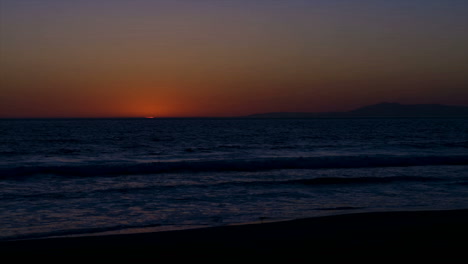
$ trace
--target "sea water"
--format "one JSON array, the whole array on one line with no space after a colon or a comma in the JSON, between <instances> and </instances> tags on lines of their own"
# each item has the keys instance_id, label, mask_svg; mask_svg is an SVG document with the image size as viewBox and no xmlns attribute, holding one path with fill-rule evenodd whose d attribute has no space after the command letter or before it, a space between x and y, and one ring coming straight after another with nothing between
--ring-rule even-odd
<instances>
[{"instance_id":1,"label":"sea water","mask_svg":"<svg viewBox=\"0 0 468 264\"><path fill-rule=\"evenodd\" d=\"M0 240L44 237L105 232L135 232L151 228L174 229L290 219L342 213L370 211L444 209L468 208L468 119L29 119L0 119Z\"/></svg>"}]
</instances>

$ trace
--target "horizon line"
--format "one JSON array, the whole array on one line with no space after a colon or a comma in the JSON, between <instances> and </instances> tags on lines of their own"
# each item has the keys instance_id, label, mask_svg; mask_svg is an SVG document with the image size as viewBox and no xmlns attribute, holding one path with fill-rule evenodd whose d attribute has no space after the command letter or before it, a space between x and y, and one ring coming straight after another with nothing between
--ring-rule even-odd
<instances>
[{"instance_id":1,"label":"horizon line","mask_svg":"<svg viewBox=\"0 0 468 264\"><path fill-rule=\"evenodd\" d=\"M439 104L435 103L417 104L406 104L395 102L384 102L386 101L378 103L365 105L360 107L345 111L328 111L324 112L300 111L275 111L251 113L243 115L229 116L159 116L161 117L155 116L31 116L17 117L11 116L1 117L0 115L0 120L10 119L227 119L244 118L248 118L251 116L266 114L283 113L289 113L293 114L297 113L312 114L344 113L365 107L382 104L395 104L408 106L419 105L434 105L456 107L468 107L468 104L464 105L459 105ZM305 117L308 118L325 118L323 117ZM332 117L325 117L328 118L334 118Z\"/></svg>"}]
</instances>

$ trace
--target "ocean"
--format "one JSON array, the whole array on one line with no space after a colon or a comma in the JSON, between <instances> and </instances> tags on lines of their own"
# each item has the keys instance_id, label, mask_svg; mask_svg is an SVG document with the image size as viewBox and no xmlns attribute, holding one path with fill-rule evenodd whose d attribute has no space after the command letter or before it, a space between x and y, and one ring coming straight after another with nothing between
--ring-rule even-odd
<instances>
[{"instance_id":1,"label":"ocean","mask_svg":"<svg viewBox=\"0 0 468 264\"><path fill-rule=\"evenodd\" d=\"M143 232L273 221L355 212L468 208L468 119L160 119L0 119L0 240L4 240L79 235Z\"/></svg>"}]
</instances>

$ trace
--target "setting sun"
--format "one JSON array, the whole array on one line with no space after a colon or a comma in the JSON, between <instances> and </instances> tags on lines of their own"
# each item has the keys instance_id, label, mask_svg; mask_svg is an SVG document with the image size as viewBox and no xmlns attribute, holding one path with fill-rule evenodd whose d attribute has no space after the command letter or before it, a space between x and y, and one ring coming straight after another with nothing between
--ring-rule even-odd
<instances>
[{"instance_id":1,"label":"setting sun","mask_svg":"<svg viewBox=\"0 0 468 264\"><path fill-rule=\"evenodd\" d=\"M2 0L0 11L1 22L0 53L0 117L187 117L210 116L225 117L277 111L298 112L344 111L379 102L468 104L468 69L466 5L456 1L429 2L387 1L355 3L351 1L235 1L207 1L200 5L190 1L57 1L53 0L31 1Z\"/></svg>"}]
</instances>

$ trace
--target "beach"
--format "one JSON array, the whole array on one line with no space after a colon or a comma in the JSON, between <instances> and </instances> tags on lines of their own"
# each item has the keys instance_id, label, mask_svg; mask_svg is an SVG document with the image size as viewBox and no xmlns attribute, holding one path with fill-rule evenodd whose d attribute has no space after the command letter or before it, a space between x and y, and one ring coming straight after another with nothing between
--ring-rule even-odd
<instances>
[{"instance_id":1,"label":"beach","mask_svg":"<svg viewBox=\"0 0 468 264\"><path fill-rule=\"evenodd\" d=\"M26 257L42 257L47 259L73 256L112 259L147 259L159 260L163 258L187 258L196 257L210 259L220 258L235 259L250 256L257 256L263 259L280 259L303 260L325 257L329 259L344 258L367 258L377 253L389 257L411 256L420 259L442 258L448 260L456 260L466 249L466 238L468 234L468 210L375 212L347 214L301 219L279 222L225 226L175 231L132 234L37 239L0 242L0 254L17 258Z\"/></svg>"}]
</instances>

